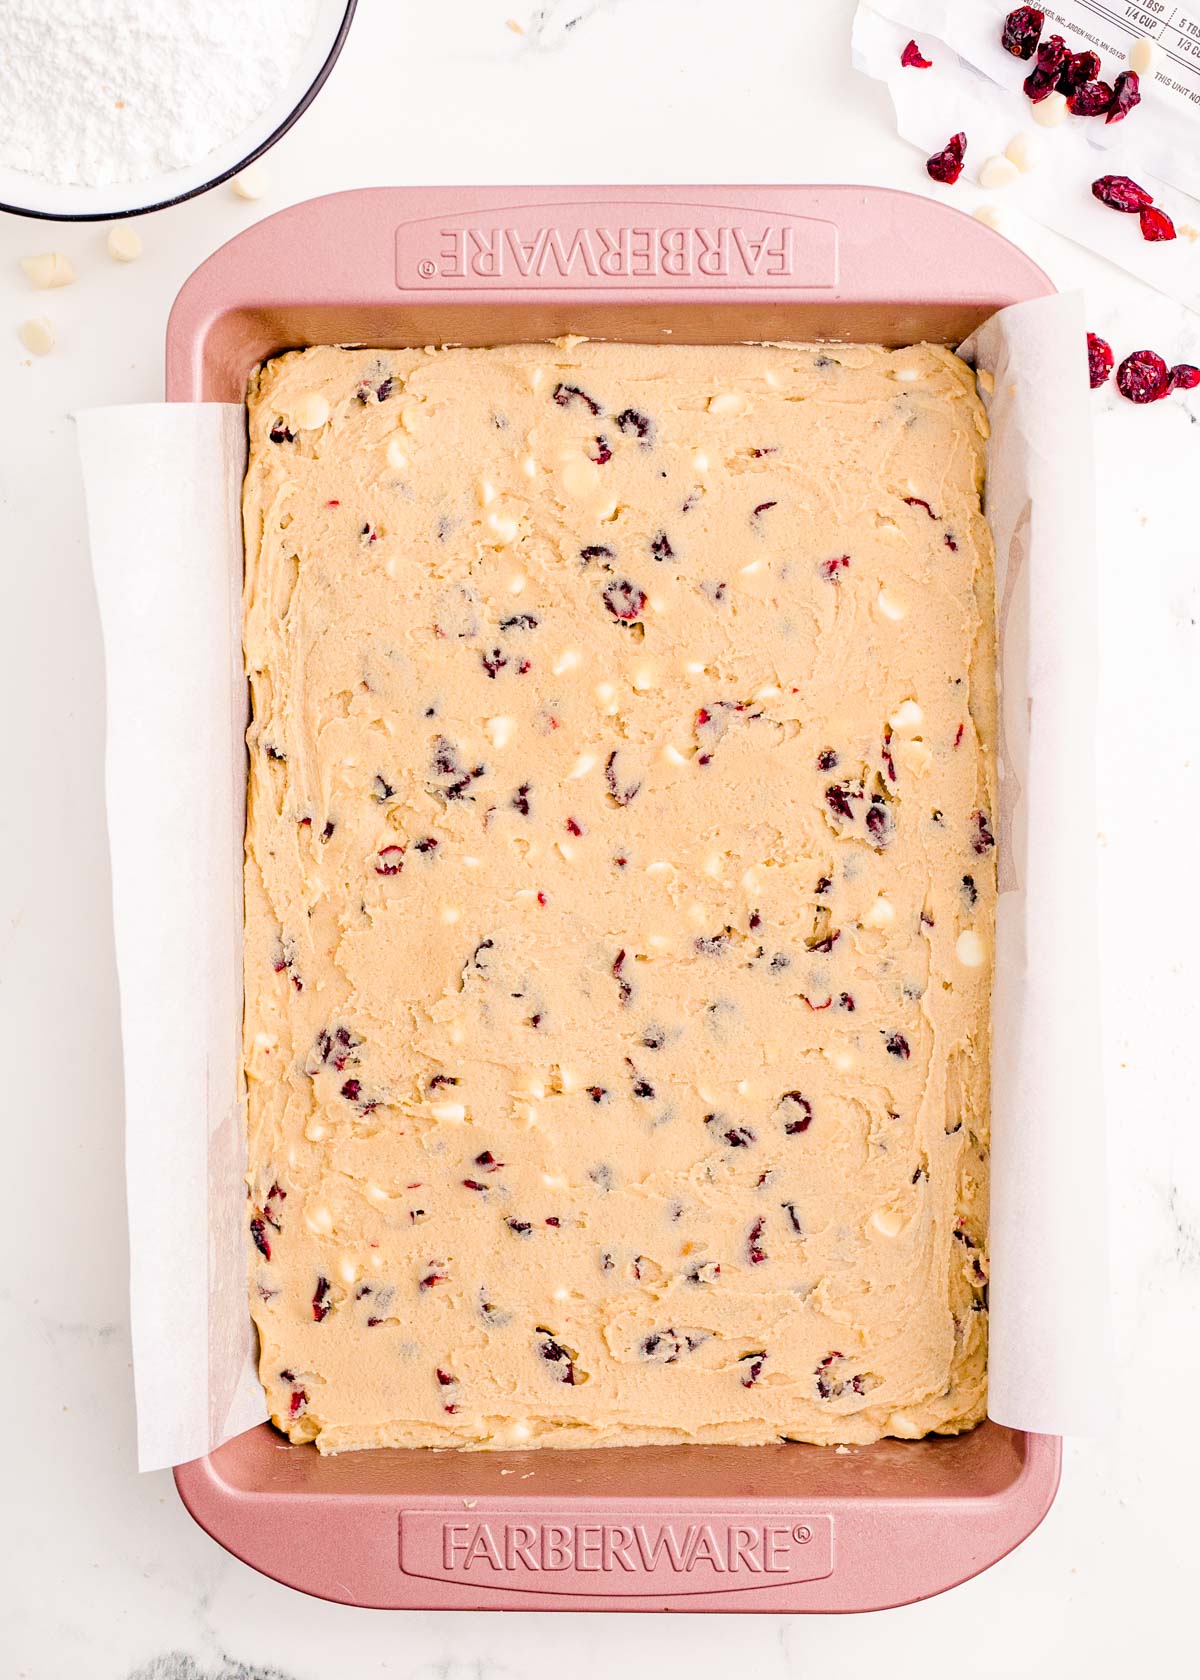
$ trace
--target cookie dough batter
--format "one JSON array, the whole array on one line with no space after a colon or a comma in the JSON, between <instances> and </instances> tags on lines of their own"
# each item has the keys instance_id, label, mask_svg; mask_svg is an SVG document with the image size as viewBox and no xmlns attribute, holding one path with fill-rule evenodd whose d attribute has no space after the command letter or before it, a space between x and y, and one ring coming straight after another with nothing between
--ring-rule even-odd
<instances>
[{"instance_id":1,"label":"cookie dough batter","mask_svg":"<svg viewBox=\"0 0 1200 1680\"><path fill-rule=\"evenodd\" d=\"M986 424L969 369L942 347L647 347L567 341L484 350L306 350L271 361L251 384L244 650L253 693L246 851L245 1060L249 1094L251 1294L270 1409L280 1429L327 1452L383 1445L558 1446L685 1442L861 1442L970 1427L985 1407L988 1022L994 895L992 544L979 505Z\"/></svg>"}]
</instances>

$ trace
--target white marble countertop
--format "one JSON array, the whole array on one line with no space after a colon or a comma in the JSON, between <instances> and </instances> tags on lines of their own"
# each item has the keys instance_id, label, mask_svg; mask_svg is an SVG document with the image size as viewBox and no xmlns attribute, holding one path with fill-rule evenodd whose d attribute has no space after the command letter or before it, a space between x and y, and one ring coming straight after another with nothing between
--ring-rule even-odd
<instances>
[{"instance_id":1,"label":"white marble countertop","mask_svg":"<svg viewBox=\"0 0 1200 1680\"><path fill-rule=\"evenodd\" d=\"M1200 393L1138 410L1108 389L1095 395L1103 684L1095 737L1101 772L1100 860L1117 1382L1112 1426L1101 1440L1068 1443L1063 1491L1041 1530L1001 1564L942 1598L870 1618L461 1616L357 1611L305 1598L256 1574L216 1547L187 1517L168 1475L135 1472L126 1288L118 1021L102 800L102 662L70 412L83 405L160 397L164 320L179 284L215 245L285 203L343 187L383 183L847 180L926 188L918 154L895 137L885 92L848 69L849 1L554 0L532 16L517 0L457 0L453 6L362 0L346 52L316 105L272 155L269 197L249 205L225 190L143 221L144 258L125 268L104 256L104 230L0 220L0 536L8 649L0 667L11 788L1 827L5 943L3 1016L15 1080L8 1104L9 1195L3 1275L8 1517L0 1547L2 1673L33 1680L339 1680L551 1676L747 1675L759 1680L875 1670L910 1680L940 1669L986 1677L1097 1676L1188 1665L1200 1554L1191 1507L1200 1493L1200 1446L1189 1417L1200 1374L1200 1138L1191 1057L1200 909L1194 878L1200 817L1197 783ZM1200 361L1200 319L1010 211L1009 230L1063 285L1085 288L1091 324L1122 353L1152 345L1174 360ZM61 247L82 276L69 291L31 295L15 265L22 254ZM31 365L12 329L39 312L56 319L60 345ZM1066 1221L1101 1217L1083 1206L1062 1209ZM509 5L526 34L504 27Z\"/></svg>"}]
</instances>

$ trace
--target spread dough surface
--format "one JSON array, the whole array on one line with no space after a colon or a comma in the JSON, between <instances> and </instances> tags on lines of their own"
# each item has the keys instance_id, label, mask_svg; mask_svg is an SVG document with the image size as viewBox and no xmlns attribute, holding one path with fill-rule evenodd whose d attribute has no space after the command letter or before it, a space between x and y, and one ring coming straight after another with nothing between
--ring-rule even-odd
<instances>
[{"instance_id":1,"label":"spread dough surface","mask_svg":"<svg viewBox=\"0 0 1200 1680\"><path fill-rule=\"evenodd\" d=\"M279 1427L327 1452L380 1445L577 1446L663 1442L855 1442L968 1428L985 1410L988 1027L994 899L992 555L980 504L986 424L969 368L941 347L648 347L564 342L483 350L304 350L268 363L250 389L245 648L253 701L246 852L245 1059L248 1086L251 1297L270 1409Z\"/></svg>"}]
</instances>

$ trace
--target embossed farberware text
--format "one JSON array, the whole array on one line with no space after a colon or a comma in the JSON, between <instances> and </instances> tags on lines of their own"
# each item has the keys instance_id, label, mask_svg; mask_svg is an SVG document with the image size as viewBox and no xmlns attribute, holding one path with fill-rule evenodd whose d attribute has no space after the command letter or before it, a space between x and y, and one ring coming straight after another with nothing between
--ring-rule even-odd
<instances>
[{"instance_id":1,"label":"embossed farberware text","mask_svg":"<svg viewBox=\"0 0 1200 1680\"><path fill-rule=\"evenodd\" d=\"M630 216L635 206L598 204L587 206L543 206L403 223L397 230L397 283L401 288L510 286L524 288L609 286L622 283L668 287L711 283L726 286L829 287L837 280L837 233L832 223L812 218L738 210L706 210L702 219L687 205L647 207L645 218Z\"/></svg>"},{"instance_id":2,"label":"embossed farberware text","mask_svg":"<svg viewBox=\"0 0 1200 1680\"><path fill-rule=\"evenodd\" d=\"M516 1520L500 1514L429 1511L401 1515L400 1568L410 1574L508 1590L635 1595L640 1592L699 1593L819 1579L832 1573L832 1520L827 1516L754 1520L724 1513L690 1519L580 1520L574 1516Z\"/></svg>"}]
</instances>

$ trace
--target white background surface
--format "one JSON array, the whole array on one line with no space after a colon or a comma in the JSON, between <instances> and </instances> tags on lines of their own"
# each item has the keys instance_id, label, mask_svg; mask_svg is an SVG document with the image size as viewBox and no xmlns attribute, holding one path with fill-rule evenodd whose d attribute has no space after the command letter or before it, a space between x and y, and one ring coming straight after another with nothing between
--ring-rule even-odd
<instances>
[{"instance_id":1,"label":"white background surface","mask_svg":"<svg viewBox=\"0 0 1200 1680\"><path fill-rule=\"evenodd\" d=\"M1041 1530L988 1573L935 1601L865 1618L464 1616L356 1611L306 1599L257 1575L218 1549L186 1516L168 1476L135 1474L127 1325L118 1026L102 801L102 669L70 413L85 404L159 398L164 322L176 289L208 251L260 215L325 190L382 183L856 180L925 189L919 155L895 138L885 92L848 71L849 0L559 0L522 39L504 28L507 11L530 26L522 0L363 0L345 54L318 103L271 157L272 193L252 206L224 190L139 224L147 252L132 268L108 261L101 228L59 228L0 217L0 548L5 646L1 663L7 796L0 805L4 948L1 1009L10 1073L2 1263L6 1523L0 1538L0 1676L102 1680L500 1680L529 1676L795 1680L829 1673L1050 1678L1193 1670L1200 1448L1194 1417L1200 1366L1200 1137L1196 1074L1200 805L1195 764L1200 694L1200 392L1136 410L1109 389L1095 394L1103 678L1096 732L1101 777L1100 861L1117 1378L1112 1426L1101 1440L1069 1444L1063 1491ZM1019 186L1005 207L1011 233L1064 286L1084 286L1092 325L1122 353L1152 345L1170 360L1200 361L1200 319L1019 217ZM67 292L29 293L16 260L58 245L82 276ZM58 351L31 365L13 333L24 316L44 313L59 327ZM1064 1206L1067 1223L1096 1219L1098 1208ZM953 198L968 207L981 197L963 178Z\"/></svg>"}]
</instances>

